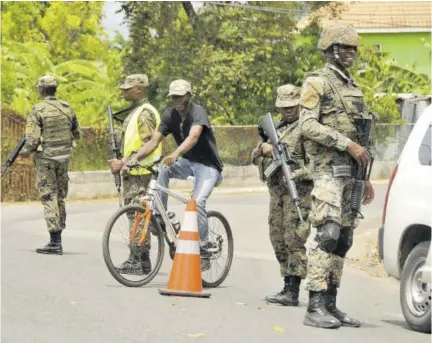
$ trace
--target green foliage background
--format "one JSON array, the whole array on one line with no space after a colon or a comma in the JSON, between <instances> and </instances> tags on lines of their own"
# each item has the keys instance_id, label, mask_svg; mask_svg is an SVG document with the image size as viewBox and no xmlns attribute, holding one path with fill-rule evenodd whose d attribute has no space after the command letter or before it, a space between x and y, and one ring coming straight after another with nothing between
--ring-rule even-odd
<instances>
[{"instance_id":1,"label":"green foliage background","mask_svg":"<svg viewBox=\"0 0 432 343\"><path fill-rule=\"evenodd\" d=\"M337 15L341 2L269 2L249 1L246 6L230 3L206 2L197 12L189 2L122 2L122 10L131 35L126 41L120 35L110 41L101 24L104 2L35 2L3 2L1 12L2 20L1 103L25 116L38 100L35 85L40 75L51 74L60 80L58 96L72 104L78 115L82 126L106 127L106 105L111 104L115 110L126 106L117 87L126 74L145 72L151 79L150 100L161 111L168 105L166 96L169 83L176 78L185 78L191 82L196 95L195 99L210 111L212 125L236 125L255 124L259 116L274 109L275 89L282 84L291 83L300 87L307 73L321 67L324 62L322 54L316 47L321 28L316 20L300 33L296 28L299 19L321 6L327 6ZM376 97L376 93L390 94L408 92L430 93L430 81L427 76L396 65L388 55L366 46L360 49L359 58L352 72L363 88L368 107L379 114L381 122L398 122L399 118L397 106L392 95Z\"/></svg>"}]
</instances>

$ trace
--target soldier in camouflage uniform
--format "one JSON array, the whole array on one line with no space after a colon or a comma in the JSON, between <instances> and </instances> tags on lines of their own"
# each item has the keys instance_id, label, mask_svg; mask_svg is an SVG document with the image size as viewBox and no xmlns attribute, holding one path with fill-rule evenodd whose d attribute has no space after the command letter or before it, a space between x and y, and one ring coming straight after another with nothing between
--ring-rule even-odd
<instances>
[{"instance_id":1,"label":"soldier in camouflage uniform","mask_svg":"<svg viewBox=\"0 0 432 343\"><path fill-rule=\"evenodd\" d=\"M148 77L143 74L134 74L126 77L124 84L119 87L123 90L124 99L133 103L126 111L126 116L121 128L118 139L118 145L124 154L126 141L129 124L136 125L135 129L138 131L141 145L149 141L157 125L157 119L159 115L156 110L149 103L147 93L149 84ZM146 174L134 175L130 173L123 174L123 186L124 204L137 203L144 194L151 179L151 174L147 172ZM121 265L117 268L119 272L131 274L149 274L151 271L151 261L149 256L150 242L150 234L147 239L145 248L140 258L131 253L128 259ZM112 159L108 161L111 169L112 173L119 173L123 165L132 157L130 156L122 156L122 159ZM131 121L134 115L138 115L137 120L131 123ZM133 213L129 214L131 224L133 219Z\"/></svg>"},{"instance_id":2,"label":"soldier in camouflage uniform","mask_svg":"<svg viewBox=\"0 0 432 343\"><path fill-rule=\"evenodd\" d=\"M351 205L351 197L354 180L352 170L356 163L361 167L367 166L370 161L370 156L366 149L357 143L356 129L353 119L364 117L364 107L362 90L346 70L353 65L359 43L358 33L348 25L336 24L324 29L318 43L318 48L323 51L328 61L324 68L308 75L303 85L300 102L301 107L300 120L300 129L306 139L305 144L306 153L310 161L314 182L311 211L309 217L311 224L318 230L308 257L308 275L306 287L309 291L309 302L304 322L305 325L326 328L337 328L341 325L356 327L360 326L360 322L339 310L336 306L337 289L340 284L345 256L352 245L354 228L358 225L358 220L352 216ZM363 204L371 203L374 196L373 187L368 180L365 185Z\"/></svg>"},{"instance_id":3,"label":"soldier in camouflage uniform","mask_svg":"<svg viewBox=\"0 0 432 343\"><path fill-rule=\"evenodd\" d=\"M270 195L269 226L270 239L280 266L281 275L284 280L284 286L281 292L265 297L266 301L270 303L276 303L287 306L298 306L298 299L301 280L306 278L307 272L307 260L305 244L310 233L308 214L310 207L310 196L313 186L311 176L308 172L303 143L298 123L299 113L299 103L300 93L294 85L285 85L278 88L276 106L282 115L281 120L275 125L283 143L287 143L291 154L296 163L291 163L292 177L296 184L301 202L300 206L304 223L300 222L296 208L285 182L282 170L275 172L269 179L265 180L264 171L273 161L272 156L273 146L268 143L262 143L253 151L252 156L253 163L259 167L261 179L267 183Z\"/></svg>"},{"instance_id":4,"label":"soldier in camouflage uniform","mask_svg":"<svg viewBox=\"0 0 432 343\"><path fill-rule=\"evenodd\" d=\"M67 102L59 100L55 96L57 85L56 79L52 76L44 76L38 79L37 87L39 94L43 101L33 107L27 119L26 130L26 142L20 154L23 158L35 154L35 163L37 170L37 190L44 208L44 215L50 236L50 241L45 247L35 250L39 253L62 255L61 233L66 227L66 216L65 201L68 191L68 167L74 141L80 138L79 129L79 124L77 117L72 108Z\"/></svg>"}]
</instances>

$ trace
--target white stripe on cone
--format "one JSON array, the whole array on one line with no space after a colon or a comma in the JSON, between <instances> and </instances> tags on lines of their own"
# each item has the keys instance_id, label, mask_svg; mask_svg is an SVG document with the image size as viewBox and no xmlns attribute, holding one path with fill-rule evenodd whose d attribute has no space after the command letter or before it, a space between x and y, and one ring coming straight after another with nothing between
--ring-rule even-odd
<instances>
[{"instance_id":1,"label":"white stripe on cone","mask_svg":"<svg viewBox=\"0 0 432 343\"><path fill-rule=\"evenodd\" d=\"M182 228L181 227L181 231L190 232L198 232L197 219L197 212L195 211L187 211L186 210Z\"/></svg>"},{"instance_id":2,"label":"white stripe on cone","mask_svg":"<svg viewBox=\"0 0 432 343\"><path fill-rule=\"evenodd\" d=\"M200 253L200 247L198 241L184 240L180 240L178 241L178 245L176 248L176 254L180 254L199 255Z\"/></svg>"}]
</instances>

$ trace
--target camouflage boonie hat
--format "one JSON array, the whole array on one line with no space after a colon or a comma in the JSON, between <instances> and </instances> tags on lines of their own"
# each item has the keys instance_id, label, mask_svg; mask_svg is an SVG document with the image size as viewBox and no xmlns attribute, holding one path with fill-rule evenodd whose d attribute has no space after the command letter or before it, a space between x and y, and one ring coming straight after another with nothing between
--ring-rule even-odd
<instances>
[{"instance_id":1,"label":"camouflage boonie hat","mask_svg":"<svg viewBox=\"0 0 432 343\"><path fill-rule=\"evenodd\" d=\"M125 83L120 86L121 89L129 89L137 85L142 85L146 87L150 86L149 85L149 82L148 77L144 74L133 74L135 75L131 75L127 76L124 82Z\"/></svg>"},{"instance_id":2,"label":"camouflage boonie hat","mask_svg":"<svg viewBox=\"0 0 432 343\"><path fill-rule=\"evenodd\" d=\"M287 84L289 85L284 85L278 88L277 90L276 107L282 108L287 107L293 107L298 105L299 104L300 94L299 90L293 85L291 85Z\"/></svg>"},{"instance_id":3,"label":"camouflage boonie hat","mask_svg":"<svg viewBox=\"0 0 432 343\"><path fill-rule=\"evenodd\" d=\"M46 75L39 78L36 87L47 87L52 86L57 87L57 82L55 78L53 76L49 75Z\"/></svg>"},{"instance_id":4,"label":"camouflage boonie hat","mask_svg":"<svg viewBox=\"0 0 432 343\"><path fill-rule=\"evenodd\" d=\"M354 28L346 24L341 24L337 23L327 27L322 31L320 38L318 42L318 48L324 51L328 49L331 46L336 44L352 46L356 46L357 47L360 43L358 34Z\"/></svg>"},{"instance_id":5,"label":"camouflage boonie hat","mask_svg":"<svg viewBox=\"0 0 432 343\"><path fill-rule=\"evenodd\" d=\"M169 92L167 96L168 97L169 97L173 95L177 95L182 96L189 92L191 95L192 93L192 89L191 85L188 81L180 79L172 82L171 83L169 87Z\"/></svg>"}]
</instances>

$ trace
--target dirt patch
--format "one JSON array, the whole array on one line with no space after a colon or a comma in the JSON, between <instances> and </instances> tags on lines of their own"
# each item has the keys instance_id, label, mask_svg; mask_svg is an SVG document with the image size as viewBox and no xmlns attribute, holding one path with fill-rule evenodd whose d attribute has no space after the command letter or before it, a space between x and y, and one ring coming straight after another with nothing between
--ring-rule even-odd
<instances>
[{"instance_id":1,"label":"dirt patch","mask_svg":"<svg viewBox=\"0 0 432 343\"><path fill-rule=\"evenodd\" d=\"M376 229L366 229L360 225L358 229L355 230L354 243L348 254L347 253L346 262L350 265L366 272L371 276L378 277L388 277L388 275L385 271L383 265L380 260L378 252L378 237L377 226L371 225L367 226L372 227Z\"/></svg>"}]
</instances>

